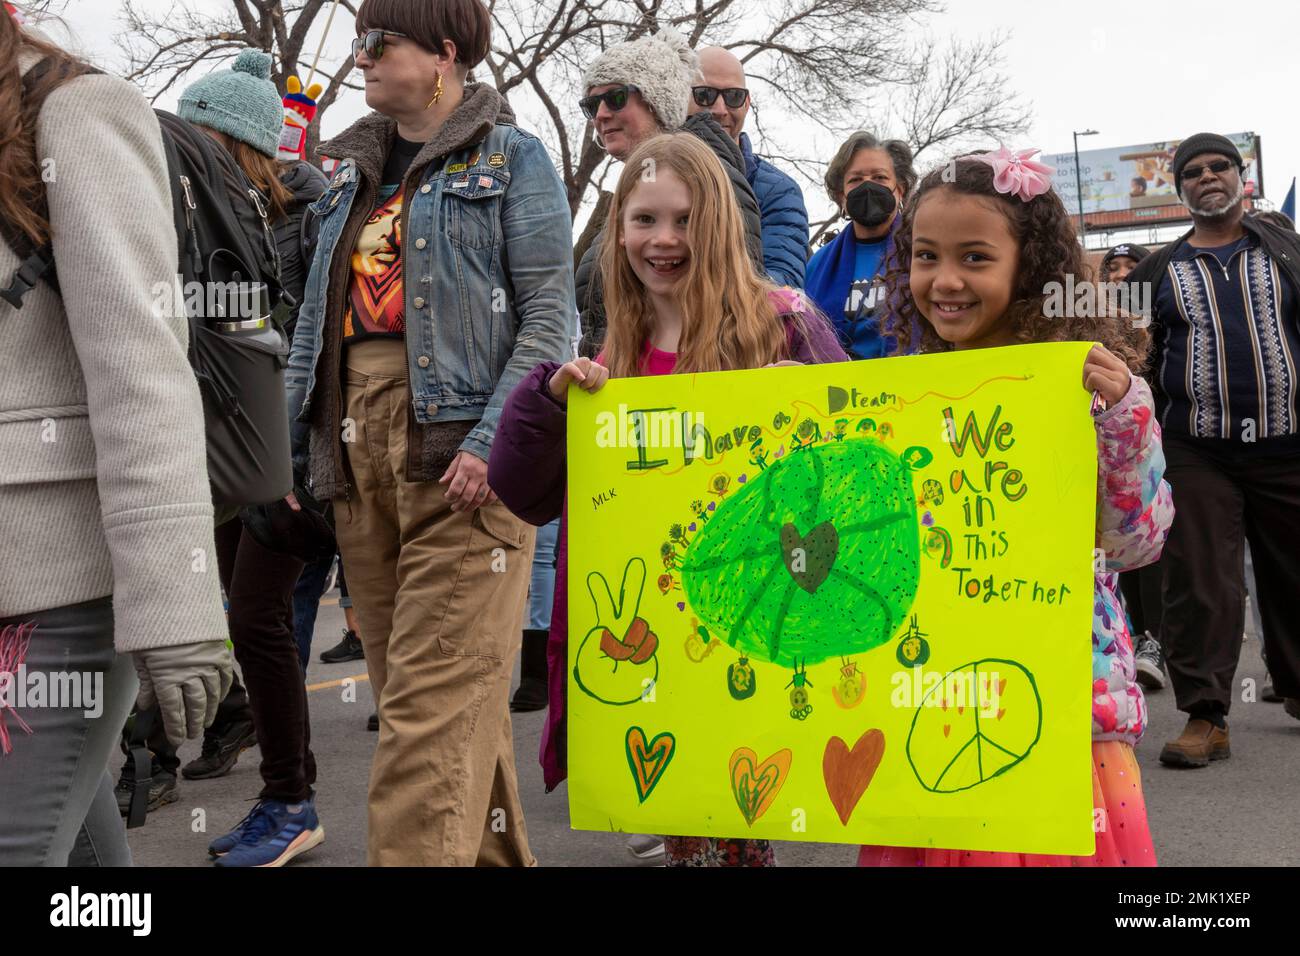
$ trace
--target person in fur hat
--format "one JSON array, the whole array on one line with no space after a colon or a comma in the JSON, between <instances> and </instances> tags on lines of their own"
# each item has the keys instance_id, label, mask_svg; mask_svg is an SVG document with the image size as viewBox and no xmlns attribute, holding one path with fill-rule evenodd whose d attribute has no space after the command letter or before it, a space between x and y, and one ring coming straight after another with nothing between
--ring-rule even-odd
<instances>
[{"instance_id":1,"label":"person in fur hat","mask_svg":"<svg viewBox=\"0 0 1300 956\"><path fill-rule=\"evenodd\" d=\"M692 85L701 78L697 54L680 35L668 30L613 46L602 53L584 72L585 95L579 104L593 127L596 139L613 159L623 163L643 141L663 132L684 131L698 136L717 154L735 192L744 222L747 246L757 273L764 275L759 203L746 177L744 156L739 146L707 111L687 116ZM768 841L725 840L637 835L629 839L628 851L642 860L664 855L669 865L688 865L706 857L744 860L744 865L771 865L776 859ZM579 354L592 359L601 351L606 327L602 277L599 266L604 229L584 252L574 276L582 333ZM554 707L548 717L548 739L558 739L562 714Z\"/></svg>"},{"instance_id":2,"label":"person in fur hat","mask_svg":"<svg viewBox=\"0 0 1300 956\"><path fill-rule=\"evenodd\" d=\"M615 161L622 162L639 144L654 135L682 129L704 140L720 159L732 185L743 216L749 253L759 273L764 274L759 203L746 178L744 156L739 147L708 112L687 116L691 90L700 73L697 54L678 33L661 31L609 47L587 69L582 83L587 94L578 102L592 126L595 139ZM605 327L602 284L598 266L603 229L582 254L574 276L582 332L581 355L594 358L603 342Z\"/></svg>"}]
</instances>

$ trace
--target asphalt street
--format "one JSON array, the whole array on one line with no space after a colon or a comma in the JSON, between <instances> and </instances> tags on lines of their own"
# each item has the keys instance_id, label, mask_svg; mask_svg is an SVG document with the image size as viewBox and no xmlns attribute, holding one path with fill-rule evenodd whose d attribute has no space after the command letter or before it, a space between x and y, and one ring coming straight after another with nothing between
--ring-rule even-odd
<instances>
[{"instance_id":1,"label":"asphalt street","mask_svg":"<svg viewBox=\"0 0 1300 956\"><path fill-rule=\"evenodd\" d=\"M1201 770L1174 770L1161 766L1157 759L1162 744L1180 733L1185 719L1175 708L1171 689L1147 694L1151 722L1138 750L1153 839L1162 866L1300 866L1300 722L1287 717L1279 704L1242 701L1243 680L1262 685L1264 674L1257 637L1247 634L1237 676L1237 697L1229 717L1233 756ZM365 864L367 776L376 735L365 728L373 703L363 661L322 665L317 655L337 642L344 624L334 591L322 602L308 676L313 746L319 768L317 807L326 835L323 844L289 865L296 866L355 866ZM208 866L207 842L236 823L249 811L261 785L256 747L245 752L229 775L215 780L180 781L180 800L150 814L144 827L128 832L137 866ZM565 786L546 795L537 758L543 712L514 716L514 733L519 779L532 848L542 866L645 866L626 851L624 835L570 830ZM856 860L855 846L790 842L777 845L778 860L782 866L849 866ZM198 754L198 742L190 742L180 751L183 764ZM345 678L355 678L355 701L345 701Z\"/></svg>"}]
</instances>

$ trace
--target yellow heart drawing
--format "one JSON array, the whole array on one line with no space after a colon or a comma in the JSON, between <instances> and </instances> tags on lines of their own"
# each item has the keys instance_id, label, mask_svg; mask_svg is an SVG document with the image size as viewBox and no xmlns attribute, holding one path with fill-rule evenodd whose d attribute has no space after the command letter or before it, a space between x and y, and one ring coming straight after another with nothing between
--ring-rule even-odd
<instances>
[{"instance_id":1,"label":"yellow heart drawing","mask_svg":"<svg viewBox=\"0 0 1300 956\"><path fill-rule=\"evenodd\" d=\"M756 754L751 749L742 747L736 750L731 757L729 767L732 790L740 811L750 826L772 805L788 776L793 752L789 749L780 750L769 757L760 764Z\"/></svg>"}]
</instances>

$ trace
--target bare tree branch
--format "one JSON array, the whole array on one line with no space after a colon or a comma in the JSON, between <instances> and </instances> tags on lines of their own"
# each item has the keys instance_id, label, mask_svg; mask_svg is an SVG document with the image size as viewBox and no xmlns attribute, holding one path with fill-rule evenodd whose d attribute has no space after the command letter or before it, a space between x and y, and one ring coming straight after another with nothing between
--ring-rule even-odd
<instances>
[{"instance_id":1,"label":"bare tree branch","mask_svg":"<svg viewBox=\"0 0 1300 956\"><path fill-rule=\"evenodd\" d=\"M321 13L329 8L332 0L305 0L294 6L279 0L226 0L225 12L201 11L187 1L163 12L148 11L136 0L122 0L122 16L126 26L119 38L128 55L127 78L146 85L154 102L173 87L189 81L191 75L220 65L246 46L264 50L273 55L272 81L283 91L289 75L298 75L305 59L313 57L316 50L307 48L308 36ZM362 89L347 79L354 65L350 55L331 76L327 69L320 72L330 78L318 103L318 112L307 132L308 156L312 158L319 139L320 121L344 89ZM340 6L355 16L356 2L341 0Z\"/></svg>"},{"instance_id":2,"label":"bare tree branch","mask_svg":"<svg viewBox=\"0 0 1300 956\"><path fill-rule=\"evenodd\" d=\"M817 156L809 132L835 139L858 127L909 141L917 155L1018 136L1027 126L1028 106L1009 89L1004 70L1005 35L955 40L940 48L926 32L926 22L944 8L939 0L610 0L485 0L492 20L492 46L483 65L483 77L501 92L524 124L543 138L559 170L574 219L599 196L612 165L577 106L584 70L610 45L672 27L692 45L720 45L734 52L745 65L752 96L751 128L770 156L800 179L811 202L821 200L827 156ZM130 77L161 93L198 71L226 61L241 47L254 46L274 54L276 83L301 70L315 51L305 46L329 0L224 0L225 10L196 9L196 0L182 0L161 14L146 14L139 0L121 0L126 27L122 40L130 56ZM351 58L320 72L329 78L308 136L309 149L315 150L321 120L344 91L360 88L350 77L354 63ZM787 150L759 106L800 119L798 150ZM814 241L835 219L813 223ZM341 5L355 16L357 0L343 0Z\"/></svg>"},{"instance_id":3,"label":"bare tree branch","mask_svg":"<svg viewBox=\"0 0 1300 956\"><path fill-rule=\"evenodd\" d=\"M978 141L1001 141L1024 133L1027 128L1027 110L1017 97L1007 96L1000 74L1003 64L1002 49L1008 39L1004 33L992 37L953 41L945 50L927 45L916 50L910 85L895 112L903 133L917 155L937 146L953 147Z\"/></svg>"}]
</instances>

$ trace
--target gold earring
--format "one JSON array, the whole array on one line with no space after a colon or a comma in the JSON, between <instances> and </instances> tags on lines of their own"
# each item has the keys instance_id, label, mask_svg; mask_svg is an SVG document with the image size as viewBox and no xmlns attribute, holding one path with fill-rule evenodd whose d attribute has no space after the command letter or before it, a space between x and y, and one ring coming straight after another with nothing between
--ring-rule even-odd
<instances>
[{"instance_id":1,"label":"gold earring","mask_svg":"<svg viewBox=\"0 0 1300 956\"><path fill-rule=\"evenodd\" d=\"M443 94L443 83L441 74L437 74L437 78L434 93L432 98L426 106L427 110L439 101Z\"/></svg>"}]
</instances>

